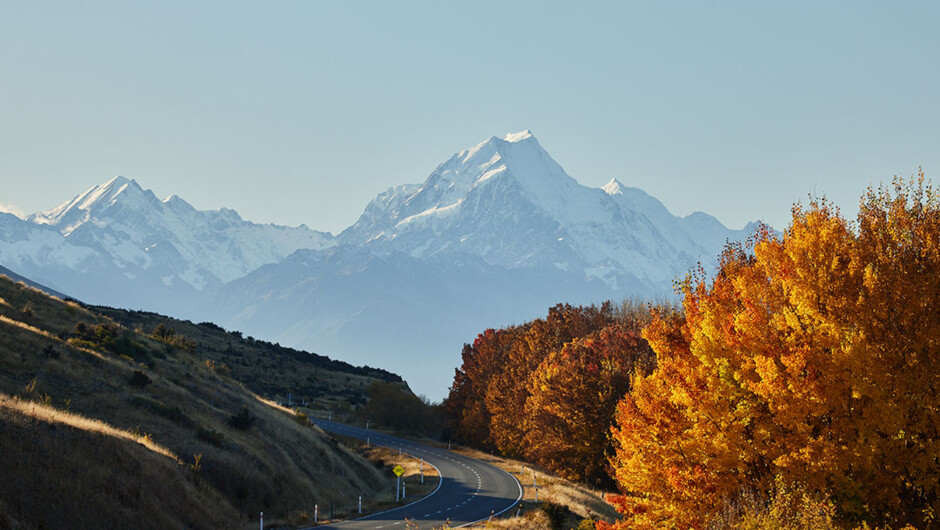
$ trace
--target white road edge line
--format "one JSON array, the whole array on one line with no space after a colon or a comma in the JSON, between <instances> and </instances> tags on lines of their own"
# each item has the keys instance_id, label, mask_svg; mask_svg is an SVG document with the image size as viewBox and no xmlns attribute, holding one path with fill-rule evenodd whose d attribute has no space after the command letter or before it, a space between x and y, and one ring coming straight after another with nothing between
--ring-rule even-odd
<instances>
[{"instance_id":1,"label":"white road edge line","mask_svg":"<svg viewBox=\"0 0 940 530\"><path fill-rule=\"evenodd\" d=\"M348 519L344 521L354 521L366 519L376 516L403 509L423 501L429 498L438 492L443 482L443 478L438 468L429 462L425 460L425 462L436 470L439 478L438 480L438 484L434 491L423 497L408 504L380 512L373 513L365 516L354 519ZM405 455L415 458L414 456L408 453L402 453ZM381 445L384 447L394 449L392 446ZM345 522L341 520L342 521L335 521L338 523ZM349 432L351 433L356 432L351 430ZM380 445L382 444L376 443L374 445ZM322 430L326 430L318 426ZM357 438L359 436L351 436ZM311 529L317 527L310 527Z\"/></svg>"},{"instance_id":2,"label":"white road edge line","mask_svg":"<svg viewBox=\"0 0 940 530\"><path fill-rule=\"evenodd\" d=\"M524 495L524 491L518 479L510 473L498 467L483 461L483 460L474 459L481 463L482 463L509 475L516 483L519 491L519 495L515 502L499 512L465 524L454 527L455 528L465 528L489 519L492 517L497 517L515 507L522 499ZM381 512L377 512L360 518L346 520L351 521L366 519L379 515L399 510L418 503L433 496L440 488L443 482L442 478L439 478L437 488L431 493L424 497L406 505ZM441 477L439 469L429 462L425 461L430 465L438 472L438 476ZM413 458L414 456L407 453L403 453ZM376 443L377 446L382 444ZM382 446L389 448L389 446ZM476 495L479 493L473 493Z\"/></svg>"},{"instance_id":3,"label":"white road edge line","mask_svg":"<svg viewBox=\"0 0 940 530\"><path fill-rule=\"evenodd\" d=\"M523 487L517 478L510 473L498 467L480 460L477 460L480 462L490 466L509 475L516 483L519 490L519 495L515 502L506 508L499 512L472 522L466 523L453 528L459 528L468 527L489 519L492 517L497 517L513 508L522 500L524 493Z\"/></svg>"}]
</instances>

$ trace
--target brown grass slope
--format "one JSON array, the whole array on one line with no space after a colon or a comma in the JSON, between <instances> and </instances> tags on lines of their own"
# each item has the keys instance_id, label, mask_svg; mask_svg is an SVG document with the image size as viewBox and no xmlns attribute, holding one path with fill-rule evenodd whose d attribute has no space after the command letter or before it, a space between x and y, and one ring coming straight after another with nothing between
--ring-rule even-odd
<instances>
[{"instance_id":1,"label":"brown grass slope","mask_svg":"<svg viewBox=\"0 0 940 530\"><path fill-rule=\"evenodd\" d=\"M230 375L231 371L200 349L204 346L178 332L152 335L152 328L130 329L91 309L45 295L25 285L0 277L0 464L0 528L118 528L243 528L263 510L266 522L296 520L335 499L377 496L390 483L376 468L319 432L306 426L304 419L256 396ZM346 376L323 370L328 375L345 383ZM166 455L140 442L167 449ZM79 415L102 423L78 421Z\"/></svg>"},{"instance_id":2,"label":"brown grass slope","mask_svg":"<svg viewBox=\"0 0 940 530\"><path fill-rule=\"evenodd\" d=\"M195 471L179 464L169 451L157 451L114 430L40 404L2 397L0 401L0 453L3 464L3 479L0 483L0 528L222 528L236 524L242 517L213 489L200 487Z\"/></svg>"}]
</instances>

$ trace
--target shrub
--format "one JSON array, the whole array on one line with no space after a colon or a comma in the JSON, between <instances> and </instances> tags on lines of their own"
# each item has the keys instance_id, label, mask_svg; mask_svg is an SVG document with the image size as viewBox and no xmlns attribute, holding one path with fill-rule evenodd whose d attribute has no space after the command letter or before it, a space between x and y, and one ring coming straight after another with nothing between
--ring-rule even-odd
<instances>
[{"instance_id":1,"label":"shrub","mask_svg":"<svg viewBox=\"0 0 940 530\"><path fill-rule=\"evenodd\" d=\"M151 378L144 373L140 370L135 370L130 378L128 382L132 386L143 387L151 383Z\"/></svg>"},{"instance_id":2,"label":"shrub","mask_svg":"<svg viewBox=\"0 0 940 530\"><path fill-rule=\"evenodd\" d=\"M49 344L43 348L43 352L47 358L56 359L60 357L60 354L58 350L56 350L54 346Z\"/></svg>"},{"instance_id":3,"label":"shrub","mask_svg":"<svg viewBox=\"0 0 940 530\"><path fill-rule=\"evenodd\" d=\"M541 511L546 515L553 530L562 530L569 510L565 506L550 502L545 502L540 505Z\"/></svg>"},{"instance_id":4,"label":"shrub","mask_svg":"<svg viewBox=\"0 0 940 530\"><path fill-rule=\"evenodd\" d=\"M142 396L135 396L129 399L132 404L146 408L155 414L161 416L181 425L186 426L190 425L191 421L189 417L176 405L169 405L158 400Z\"/></svg>"},{"instance_id":5,"label":"shrub","mask_svg":"<svg viewBox=\"0 0 940 530\"><path fill-rule=\"evenodd\" d=\"M195 342L179 334L172 328L160 323L155 327L150 336L154 339L164 343L169 346L178 348L188 352L194 351L196 345Z\"/></svg>"},{"instance_id":6,"label":"shrub","mask_svg":"<svg viewBox=\"0 0 940 530\"><path fill-rule=\"evenodd\" d=\"M580 521L577 530L595 530L596 526L595 520L591 518L585 518Z\"/></svg>"},{"instance_id":7,"label":"shrub","mask_svg":"<svg viewBox=\"0 0 940 530\"><path fill-rule=\"evenodd\" d=\"M213 429L204 427L197 424L196 431L197 438L210 444L217 447L221 447L224 440L224 434Z\"/></svg>"},{"instance_id":8,"label":"shrub","mask_svg":"<svg viewBox=\"0 0 940 530\"><path fill-rule=\"evenodd\" d=\"M251 427L255 421L255 417L250 412L244 404L239 412L229 418L229 425L238 430L246 431L251 428Z\"/></svg>"}]
</instances>

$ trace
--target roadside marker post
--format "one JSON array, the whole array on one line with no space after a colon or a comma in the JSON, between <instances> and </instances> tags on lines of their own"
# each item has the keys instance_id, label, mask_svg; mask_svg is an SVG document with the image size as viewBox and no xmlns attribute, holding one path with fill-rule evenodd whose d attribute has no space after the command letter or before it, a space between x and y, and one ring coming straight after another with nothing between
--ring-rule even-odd
<instances>
[{"instance_id":1,"label":"roadside marker post","mask_svg":"<svg viewBox=\"0 0 940 530\"><path fill-rule=\"evenodd\" d=\"M318 505L315 505L315 509L314 522L317 523L318 521Z\"/></svg>"},{"instance_id":2,"label":"roadside marker post","mask_svg":"<svg viewBox=\"0 0 940 530\"><path fill-rule=\"evenodd\" d=\"M263 518L263 512L260 512L260 530L262 530L264 529Z\"/></svg>"},{"instance_id":3,"label":"roadside marker post","mask_svg":"<svg viewBox=\"0 0 940 530\"><path fill-rule=\"evenodd\" d=\"M362 512L362 499L361 494L358 498L358 513L361 514Z\"/></svg>"},{"instance_id":4,"label":"roadside marker post","mask_svg":"<svg viewBox=\"0 0 940 530\"><path fill-rule=\"evenodd\" d=\"M403 495L400 498L400 494L403 494L403 489L401 482L401 476L404 472L404 468L400 465L396 465L393 469L393 473L397 476L396 489L396 503L400 501Z\"/></svg>"}]
</instances>

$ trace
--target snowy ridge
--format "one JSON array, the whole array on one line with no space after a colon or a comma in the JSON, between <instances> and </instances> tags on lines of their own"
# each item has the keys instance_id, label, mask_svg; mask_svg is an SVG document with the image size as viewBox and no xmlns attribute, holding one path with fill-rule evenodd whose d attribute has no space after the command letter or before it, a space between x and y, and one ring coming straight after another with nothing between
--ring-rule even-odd
<instances>
[{"instance_id":1,"label":"snowy ridge","mask_svg":"<svg viewBox=\"0 0 940 530\"><path fill-rule=\"evenodd\" d=\"M493 265L514 267L550 264L564 271L579 270L587 276L600 278L616 290L639 281L655 291L663 290L697 262L713 264L725 241L743 238L741 233L727 229L714 218L685 220L672 215L660 202L637 188L631 188L614 179L599 189L582 186L552 159L529 130L493 138L459 152L436 168L422 184L397 188L375 198L357 222L338 237L343 244L365 245L382 252L399 251L420 258L467 255L480 256Z\"/></svg>"},{"instance_id":2,"label":"snowy ridge","mask_svg":"<svg viewBox=\"0 0 940 530\"><path fill-rule=\"evenodd\" d=\"M487 139L457 153L438 165L422 183L393 186L372 199L355 223L336 237L301 226L293 228L245 221L234 210L198 211L176 194L161 200L133 180L118 176L55 207L23 218L0 212L0 265L84 302L158 311L178 317L210 321L285 345L340 355L349 362L378 366L402 373L416 391L439 397L459 360L460 346L486 327L498 327L544 315L545 309L559 302L582 304L630 296L669 297L675 280L700 263L707 269L713 267L726 240L741 241L755 229L729 230L713 217L699 211L683 218L673 215L659 200L614 178L598 189L579 184L546 152L530 130Z\"/></svg>"},{"instance_id":3,"label":"snowy ridge","mask_svg":"<svg viewBox=\"0 0 940 530\"><path fill-rule=\"evenodd\" d=\"M106 183L95 187L58 207L30 216L28 220L55 228L64 236L86 246L103 250L112 256L116 262L134 264L145 270L161 265L169 269L174 276L200 290L210 283L223 283L244 275L262 265L278 261L300 248L324 248L332 244L330 235L300 227L294 228L255 224L245 221L233 210L198 211L175 194L161 201L149 190L143 190L136 181L119 176Z\"/></svg>"},{"instance_id":4,"label":"snowy ridge","mask_svg":"<svg viewBox=\"0 0 940 530\"><path fill-rule=\"evenodd\" d=\"M203 291L243 276L263 265L282 260L296 250L304 248L321 249L334 245L332 235L302 227L287 227L256 224L244 220L233 210L199 211L175 194L160 201L151 190L145 190L134 180L118 176L53 208L27 216L18 229L29 235L13 241L0 242L0 258L6 266L44 276L44 269L60 269L59 274L106 274L122 276L131 283L157 289L156 293L142 288L132 289L120 300L101 301L92 294L90 299L84 285L69 286L65 280L49 282L58 288L83 293L87 299L103 303L144 304L147 296L166 297L158 292L163 288ZM0 237L14 232L5 230Z\"/></svg>"}]
</instances>

